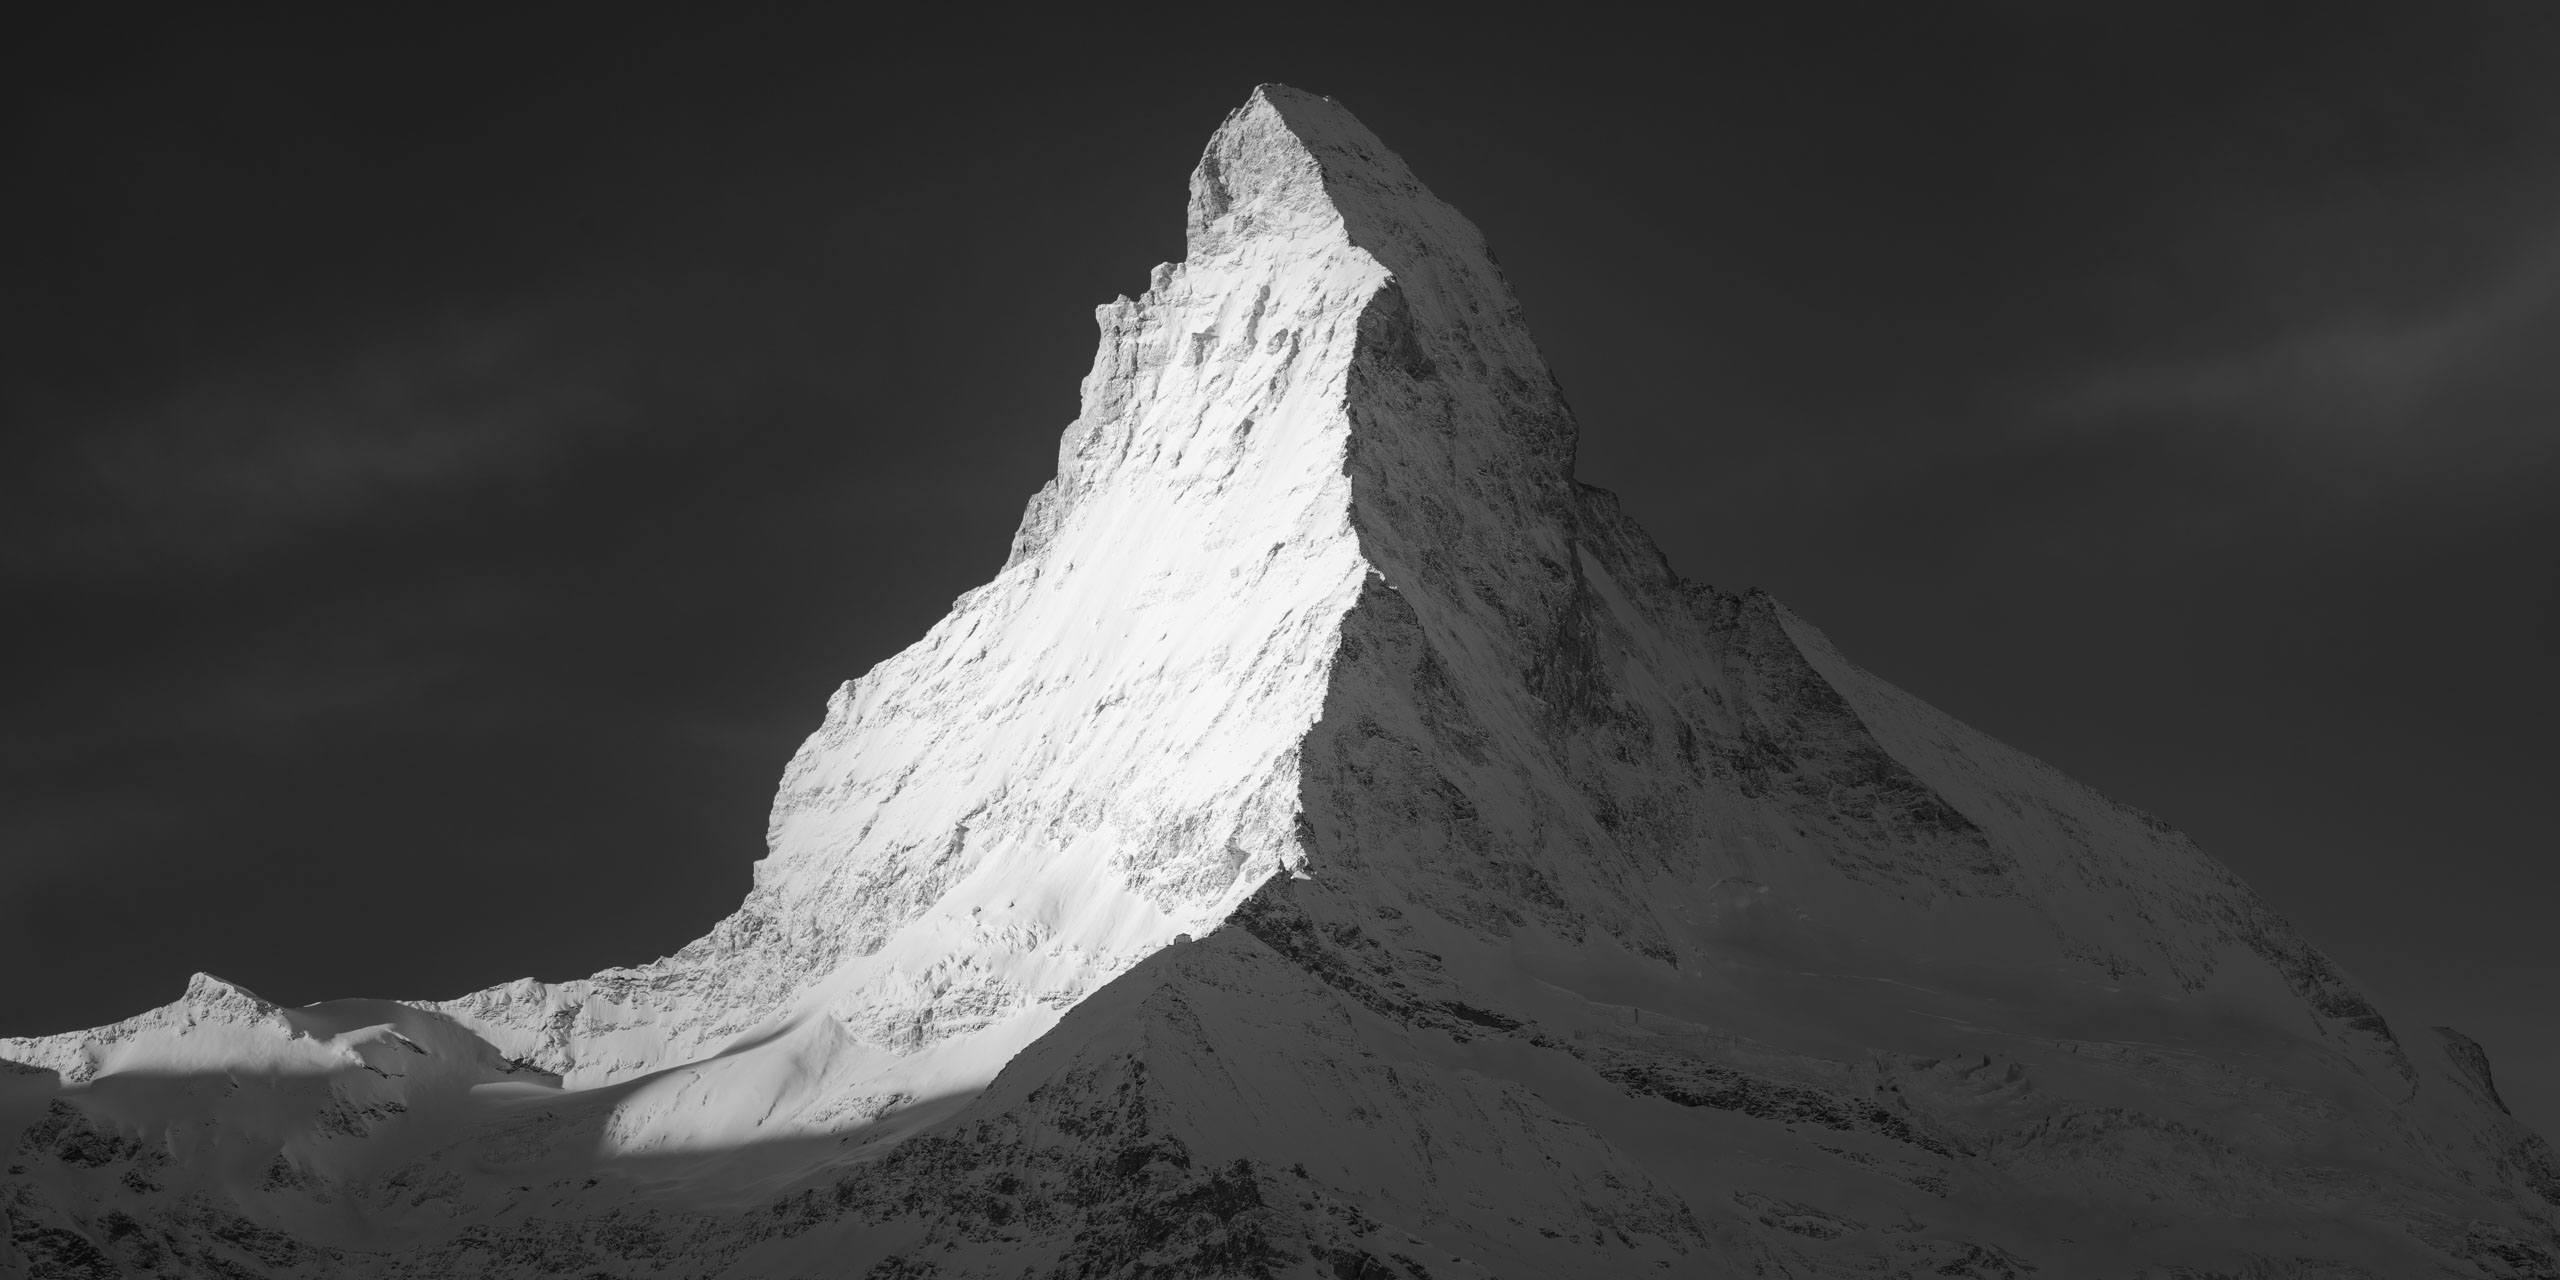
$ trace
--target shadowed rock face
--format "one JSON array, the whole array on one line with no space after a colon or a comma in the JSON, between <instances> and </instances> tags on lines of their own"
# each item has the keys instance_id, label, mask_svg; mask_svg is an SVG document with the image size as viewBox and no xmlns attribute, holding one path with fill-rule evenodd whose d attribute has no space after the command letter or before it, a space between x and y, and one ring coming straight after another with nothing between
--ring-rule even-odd
<instances>
[{"instance_id":1,"label":"shadowed rock face","mask_svg":"<svg viewBox=\"0 0 2560 1280\"><path fill-rule=\"evenodd\" d=\"M2410 1046L2325 958L2191 842L1875 680L1773 600L1682 581L1606 493L1573 481L1574 422L1479 234L1335 102L1266 85L1217 132L1193 177L1187 258L1098 312L1102 343L1054 480L1033 499L1007 565L915 646L842 689L784 778L756 886L738 912L677 956L568 983L522 982L444 1002L341 1001L290 1011L207 977L172 1006L91 1033L0 1043L8 1266L32 1275L1314 1276L1759 1275L2546 1276L2560 1274L2560 1159L2504 1112L2479 1046L2448 1030Z\"/></svg>"}]
</instances>

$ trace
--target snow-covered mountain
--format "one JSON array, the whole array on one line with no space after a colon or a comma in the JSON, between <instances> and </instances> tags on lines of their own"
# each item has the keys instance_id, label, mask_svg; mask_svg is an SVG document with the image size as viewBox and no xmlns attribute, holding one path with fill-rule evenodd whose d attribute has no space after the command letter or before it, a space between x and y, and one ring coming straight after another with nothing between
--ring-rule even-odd
<instances>
[{"instance_id":1,"label":"snow-covered mountain","mask_svg":"<svg viewBox=\"0 0 2560 1280\"><path fill-rule=\"evenodd\" d=\"M2 1269L33 1276L1506 1276L2560 1276L2560 1157L2504 1111L2479 1047L2452 1031L2397 1027L2229 872L2159 821L2110 801L1873 678L1776 601L1681 580L1606 493L1574 481L1575 423L1479 233L1335 102L1266 85L1218 130L1192 179L1187 258L1098 312L1102 343L1053 481L1032 500L1008 563L914 646L841 689L784 776L754 890L708 937L650 965L433 1001L336 1001L290 1010L203 974L170 1006L90 1032L0 1043Z\"/></svg>"}]
</instances>

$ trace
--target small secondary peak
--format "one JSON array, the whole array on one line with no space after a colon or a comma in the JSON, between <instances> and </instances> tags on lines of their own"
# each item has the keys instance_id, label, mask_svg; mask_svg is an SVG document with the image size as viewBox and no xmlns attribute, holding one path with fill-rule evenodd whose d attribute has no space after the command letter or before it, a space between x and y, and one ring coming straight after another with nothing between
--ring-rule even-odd
<instances>
[{"instance_id":1,"label":"small secondary peak","mask_svg":"<svg viewBox=\"0 0 2560 1280\"><path fill-rule=\"evenodd\" d=\"M278 1006L237 984L206 972L198 972L190 976L182 1001L186 1005L199 1008L244 1008L256 1014L277 1010Z\"/></svg>"}]
</instances>

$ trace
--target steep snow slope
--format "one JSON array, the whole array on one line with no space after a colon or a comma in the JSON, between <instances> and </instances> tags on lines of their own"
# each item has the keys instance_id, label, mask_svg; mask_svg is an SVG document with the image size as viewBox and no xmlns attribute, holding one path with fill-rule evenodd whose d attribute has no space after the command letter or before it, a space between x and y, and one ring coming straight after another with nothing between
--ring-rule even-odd
<instances>
[{"instance_id":1,"label":"steep snow slope","mask_svg":"<svg viewBox=\"0 0 2560 1280\"><path fill-rule=\"evenodd\" d=\"M2560 1161L2503 1111L2478 1046L2448 1031L2405 1037L2235 878L2162 824L2102 798L1873 679L1775 602L1681 581L1607 495L1572 480L1574 423L1479 235L1336 103L1270 85L1227 120L1193 174L1188 257L1101 312L1102 346L1053 480L1032 503L1008 565L916 645L840 691L784 778L756 886L739 912L675 957L564 984L523 982L443 1003L339 1002L285 1011L205 977L176 1005L97 1032L0 1044L0 1125L26 1125L6 1177L14 1265L37 1274L1322 1275L2560 1275Z\"/></svg>"}]
</instances>

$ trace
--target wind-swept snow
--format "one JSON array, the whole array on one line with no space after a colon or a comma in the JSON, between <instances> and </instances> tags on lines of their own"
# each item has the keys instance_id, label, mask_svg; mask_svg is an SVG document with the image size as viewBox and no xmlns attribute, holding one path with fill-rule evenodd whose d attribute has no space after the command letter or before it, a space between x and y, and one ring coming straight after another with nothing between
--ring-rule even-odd
<instances>
[{"instance_id":1,"label":"wind-swept snow","mask_svg":"<svg viewBox=\"0 0 2560 1280\"><path fill-rule=\"evenodd\" d=\"M2560 1160L2498 1106L2484 1056L2459 1034L2397 1030L2318 952L2191 842L1875 680L1775 601L1680 580L1609 496L1572 479L1575 423L1479 233L1335 102L1266 85L1217 132L1192 179L1188 257L1098 313L1102 343L1053 481L1033 499L1008 564L914 646L841 689L784 777L754 889L737 912L675 957L564 983L520 982L444 1002L344 1001L288 1011L204 977L178 1003L107 1029L0 1045L0 1124L24 1127L5 1184L14 1265L41 1274L964 1276L2309 1275L2560 1275Z\"/></svg>"}]
</instances>

